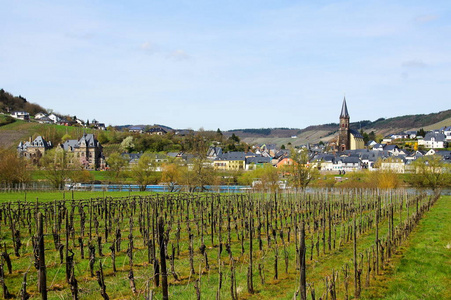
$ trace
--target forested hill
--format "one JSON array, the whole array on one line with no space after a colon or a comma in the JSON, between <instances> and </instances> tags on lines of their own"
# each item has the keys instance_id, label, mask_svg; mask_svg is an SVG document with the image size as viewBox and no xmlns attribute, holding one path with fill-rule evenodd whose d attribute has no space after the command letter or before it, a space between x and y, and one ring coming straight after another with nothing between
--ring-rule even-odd
<instances>
[{"instance_id":1,"label":"forested hill","mask_svg":"<svg viewBox=\"0 0 451 300\"><path fill-rule=\"evenodd\" d=\"M40 105L28 102L27 99L21 96L14 96L3 89L0 89L0 112L4 113L18 111L27 111L30 115L34 115L40 112L45 112L46 110L40 106Z\"/></svg>"},{"instance_id":2,"label":"forested hill","mask_svg":"<svg viewBox=\"0 0 451 300\"><path fill-rule=\"evenodd\" d=\"M385 119L381 118L373 122L367 121L362 121L362 128L384 129L389 128L421 128L441 122L447 119L451 118L451 109L447 110L436 113L427 114L409 115Z\"/></svg>"}]
</instances>

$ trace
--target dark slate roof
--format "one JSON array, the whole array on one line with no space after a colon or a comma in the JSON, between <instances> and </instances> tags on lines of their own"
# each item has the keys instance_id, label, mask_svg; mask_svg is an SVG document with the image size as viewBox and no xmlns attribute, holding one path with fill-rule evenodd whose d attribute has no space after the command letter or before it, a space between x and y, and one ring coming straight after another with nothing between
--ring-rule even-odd
<instances>
[{"instance_id":1,"label":"dark slate roof","mask_svg":"<svg viewBox=\"0 0 451 300\"><path fill-rule=\"evenodd\" d=\"M254 152L249 151L245 153L245 156L246 158L251 157L260 157L263 155L252 153Z\"/></svg>"},{"instance_id":2,"label":"dark slate roof","mask_svg":"<svg viewBox=\"0 0 451 300\"><path fill-rule=\"evenodd\" d=\"M363 139L363 136L358 131L353 129L349 129L349 131L355 138L359 138Z\"/></svg>"},{"instance_id":3,"label":"dark slate roof","mask_svg":"<svg viewBox=\"0 0 451 300\"><path fill-rule=\"evenodd\" d=\"M347 163L347 164L351 163L355 164L356 163L360 163L360 159L357 157L345 157L341 159L343 163Z\"/></svg>"},{"instance_id":4,"label":"dark slate roof","mask_svg":"<svg viewBox=\"0 0 451 300\"><path fill-rule=\"evenodd\" d=\"M346 102L345 96L344 98L341 111L340 118L350 118L347 107Z\"/></svg>"},{"instance_id":5,"label":"dark slate roof","mask_svg":"<svg viewBox=\"0 0 451 300\"><path fill-rule=\"evenodd\" d=\"M157 126L158 127L153 127L148 130L148 132L152 133L159 132L167 133L167 132L164 128Z\"/></svg>"},{"instance_id":6,"label":"dark slate roof","mask_svg":"<svg viewBox=\"0 0 451 300\"><path fill-rule=\"evenodd\" d=\"M218 156L216 160L227 160L232 161L240 160L244 161L245 159L245 153L243 152L229 152L225 153L221 154L223 155Z\"/></svg>"},{"instance_id":7,"label":"dark slate roof","mask_svg":"<svg viewBox=\"0 0 451 300\"><path fill-rule=\"evenodd\" d=\"M276 153L274 158L289 157L290 151L285 149L286 150L280 150Z\"/></svg>"},{"instance_id":8,"label":"dark slate roof","mask_svg":"<svg viewBox=\"0 0 451 300\"><path fill-rule=\"evenodd\" d=\"M436 141L444 141L446 140L446 136L444 134L440 133L439 133L430 132L426 134L424 138L425 141L430 141L434 136L435 140Z\"/></svg>"},{"instance_id":9,"label":"dark slate roof","mask_svg":"<svg viewBox=\"0 0 451 300\"><path fill-rule=\"evenodd\" d=\"M36 120L39 120L41 122L53 122L51 119L46 116L43 117Z\"/></svg>"},{"instance_id":10,"label":"dark slate roof","mask_svg":"<svg viewBox=\"0 0 451 300\"><path fill-rule=\"evenodd\" d=\"M135 161L139 160L142 155L143 154L139 152L137 153L129 153L123 152L125 153L121 153L121 156L126 159L130 161Z\"/></svg>"},{"instance_id":11,"label":"dark slate roof","mask_svg":"<svg viewBox=\"0 0 451 300\"><path fill-rule=\"evenodd\" d=\"M222 155L223 151L222 153L222 149L223 148L219 147L210 146L207 152L207 156L218 156Z\"/></svg>"},{"instance_id":12,"label":"dark slate roof","mask_svg":"<svg viewBox=\"0 0 451 300\"><path fill-rule=\"evenodd\" d=\"M73 149L74 148L78 146L78 140L66 140L62 145L62 146L65 151L69 151L69 148Z\"/></svg>"},{"instance_id":13,"label":"dark slate roof","mask_svg":"<svg viewBox=\"0 0 451 300\"><path fill-rule=\"evenodd\" d=\"M85 142L88 147L95 147L100 146L99 142L98 142L93 134L84 134L80 140L78 141L78 145L79 145L83 142Z\"/></svg>"},{"instance_id":14,"label":"dark slate roof","mask_svg":"<svg viewBox=\"0 0 451 300\"><path fill-rule=\"evenodd\" d=\"M265 157L259 156L261 157L248 157L245 159L246 163L246 164L250 164L255 163L253 164L269 163L271 162L271 158L269 157Z\"/></svg>"},{"instance_id":15,"label":"dark slate roof","mask_svg":"<svg viewBox=\"0 0 451 300\"><path fill-rule=\"evenodd\" d=\"M43 147L47 148L51 146L51 144L50 144L41 137L43 136L38 136L32 143L31 145L34 147Z\"/></svg>"},{"instance_id":16,"label":"dark slate roof","mask_svg":"<svg viewBox=\"0 0 451 300\"><path fill-rule=\"evenodd\" d=\"M396 145L385 145L384 148L385 151L392 151L396 149L398 149L400 148Z\"/></svg>"},{"instance_id":17,"label":"dark slate roof","mask_svg":"<svg viewBox=\"0 0 451 300\"><path fill-rule=\"evenodd\" d=\"M134 131L139 130L144 130L145 126L132 126L127 129Z\"/></svg>"},{"instance_id":18,"label":"dark slate roof","mask_svg":"<svg viewBox=\"0 0 451 300\"><path fill-rule=\"evenodd\" d=\"M179 152L169 152L166 154L168 157L172 157L174 158L180 156L181 153Z\"/></svg>"},{"instance_id":19,"label":"dark slate roof","mask_svg":"<svg viewBox=\"0 0 451 300\"><path fill-rule=\"evenodd\" d=\"M451 160L451 151L438 151L437 150L436 155L440 155L441 156L446 160Z\"/></svg>"},{"instance_id":20,"label":"dark slate roof","mask_svg":"<svg viewBox=\"0 0 451 300\"><path fill-rule=\"evenodd\" d=\"M62 146L65 151L67 151L70 149L79 148L82 142L85 142L88 148L99 147L101 147L100 143L97 140L93 134L84 134L80 140L68 140L63 143Z\"/></svg>"},{"instance_id":21,"label":"dark slate roof","mask_svg":"<svg viewBox=\"0 0 451 300\"><path fill-rule=\"evenodd\" d=\"M314 159L318 161L322 161L333 162L335 161L335 156L331 154L325 154L321 153L321 154L316 155Z\"/></svg>"}]
</instances>

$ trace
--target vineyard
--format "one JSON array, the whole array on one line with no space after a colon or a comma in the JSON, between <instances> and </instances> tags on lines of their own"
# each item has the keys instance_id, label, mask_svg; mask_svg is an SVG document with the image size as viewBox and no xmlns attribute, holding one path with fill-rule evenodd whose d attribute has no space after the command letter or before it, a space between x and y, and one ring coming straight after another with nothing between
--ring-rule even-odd
<instances>
[{"instance_id":1,"label":"vineyard","mask_svg":"<svg viewBox=\"0 0 451 300\"><path fill-rule=\"evenodd\" d=\"M1 247L0 282L3 298L96 299L284 299L345 299L358 298L363 290L378 281L395 252L407 239L423 215L438 200L439 196L404 191L350 190L318 191L313 193L185 194L151 194L146 196L104 197L79 200L56 200L51 202L29 201L0 202L0 233Z\"/></svg>"}]
</instances>

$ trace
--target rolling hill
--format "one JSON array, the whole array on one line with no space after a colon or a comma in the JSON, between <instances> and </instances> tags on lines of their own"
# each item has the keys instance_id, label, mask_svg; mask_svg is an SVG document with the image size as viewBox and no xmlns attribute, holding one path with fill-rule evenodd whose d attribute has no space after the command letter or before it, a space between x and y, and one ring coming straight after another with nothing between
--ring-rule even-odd
<instances>
[{"instance_id":1,"label":"rolling hill","mask_svg":"<svg viewBox=\"0 0 451 300\"><path fill-rule=\"evenodd\" d=\"M338 123L332 123L328 124L310 126L303 129L283 128L267 129L240 129L227 131L225 135L231 135L233 133L241 138L241 140L249 144L259 144L268 143L280 145L286 145L290 143L295 146L302 145L308 143L317 143L321 141L327 142L335 138L338 128ZM418 130L422 128L427 131L434 129L438 129L445 126L451 126L451 109L437 113L413 115L408 115L385 119L381 118L373 122L368 120L351 123L351 128L369 133L373 130L376 134L384 136L391 133L396 133L408 130Z\"/></svg>"}]
</instances>

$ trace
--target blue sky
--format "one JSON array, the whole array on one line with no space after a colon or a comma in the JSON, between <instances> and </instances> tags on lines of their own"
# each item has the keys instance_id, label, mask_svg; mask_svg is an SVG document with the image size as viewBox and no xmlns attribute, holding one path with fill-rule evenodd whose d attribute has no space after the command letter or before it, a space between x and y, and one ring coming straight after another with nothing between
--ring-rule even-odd
<instances>
[{"instance_id":1,"label":"blue sky","mask_svg":"<svg viewBox=\"0 0 451 300\"><path fill-rule=\"evenodd\" d=\"M215 1L83 1L2 1L2 24L0 28L0 87L15 95L22 95L30 101L64 114L71 114L83 119L96 119L107 124L163 124L174 128L221 129L282 127L301 128L311 125L338 122L343 96L346 95L351 121L372 120L383 117L436 112L451 108L451 1L288 1L283 0Z\"/></svg>"}]
</instances>

